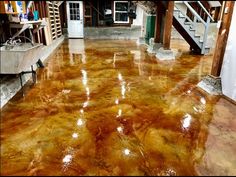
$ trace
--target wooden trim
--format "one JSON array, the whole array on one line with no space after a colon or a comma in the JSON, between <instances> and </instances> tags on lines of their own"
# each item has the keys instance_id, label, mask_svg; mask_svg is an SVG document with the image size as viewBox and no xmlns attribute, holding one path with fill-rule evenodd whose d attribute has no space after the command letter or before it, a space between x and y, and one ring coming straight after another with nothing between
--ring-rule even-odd
<instances>
[{"instance_id":1,"label":"wooden trim","mask_svg":"<svg viewBox=\"0 0 236 177\"><path fill-rule=\"evenodd\" d=\"M166 11L166 15L164 27L164 32L163 45L164 49L168 49L166 50L170 49L171 32L172 28L173 17L174 5L174 1L168 1L168 6Z\"/></svg>"},{"instance_id":2,"label":"wooden trim","mask_svg":"<svg viewBox=\"0 0 236 177\"><path fill-rule=\"evenodd\" d=\"M211 75L215 76L216 77L220 76L220 74L222 66L224 56L227 43L228 36L231 22L234 6L234 1L226 1L225 8L228 8L228 13L224 13L223 15L222 24L220 28L218 33L218 37L216 43L215 51L214 51L212 67L211 71Z\"/></svg>"},{"instance_id":3,"label":"wooden trim","mask_svg":"<svg viewBox=\"0 0 236 177\"><path fill-rule=\"evenodd\" d=\"M222 97L224 98L231 103L235 105L236 105L236 101L227 96L223 94Z\"/></svg>"}]
</instances>

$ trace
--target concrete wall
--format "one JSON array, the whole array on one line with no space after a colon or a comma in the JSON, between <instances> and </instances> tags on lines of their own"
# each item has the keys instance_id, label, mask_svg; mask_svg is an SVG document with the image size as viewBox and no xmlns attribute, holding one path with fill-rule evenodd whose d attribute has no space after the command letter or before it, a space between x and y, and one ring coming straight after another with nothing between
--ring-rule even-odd
<instances>
[{"instance_id":1,"label":"concrete wall","mask_svg":"<svg viewBox=\"0 0 236 177\"><path fill-rule=\"evenodd\" d=\"M222 90L224 95L225 95L236 101L236 39L235 41L236 37L236 5L235 5L232 19L230 29L224 57L224 59L221 72Z\"/></svg>"},{"instance_id":2,"label":"concrete wall","mask_svg":"<svg viewBox=\"0 0 236 177\"><path fill-rule=\"evenodd\" d=\"M141 34L141 26L132 26L130 27L85 27L84 30L84 38L87 39L128 39L133 39L135 40L139 38Z\"/></svg>"},{"instance_id":3,"label":"concrete wall","mask_svg":"<svg viewBox=\"0 0 236 177\"><path fill-rule=\"evenodd\" d=\"M131 25L138 26L142 26L143 24L143 14L144 12L142 8L138 5L137 4L136 13L136 19L133 20L133 24Z\"/></svg>"}]
</instances>

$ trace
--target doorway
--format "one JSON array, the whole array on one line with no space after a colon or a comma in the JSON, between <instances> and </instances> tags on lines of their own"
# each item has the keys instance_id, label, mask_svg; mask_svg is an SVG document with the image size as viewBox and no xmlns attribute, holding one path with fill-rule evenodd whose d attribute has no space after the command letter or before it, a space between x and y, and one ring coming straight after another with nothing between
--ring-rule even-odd
<instances>
[{"instance_id":1,"label":"doorway","mask_svg":"<svg viewBox=\"0 0 236 177\"><path fill-rule=\"evenodd\" d=\"M83 38L84 36L84 32L83 15L83 1L67 1L67 10L68 32L68 37L71 38Z\"/></svg>"}]
</instances>

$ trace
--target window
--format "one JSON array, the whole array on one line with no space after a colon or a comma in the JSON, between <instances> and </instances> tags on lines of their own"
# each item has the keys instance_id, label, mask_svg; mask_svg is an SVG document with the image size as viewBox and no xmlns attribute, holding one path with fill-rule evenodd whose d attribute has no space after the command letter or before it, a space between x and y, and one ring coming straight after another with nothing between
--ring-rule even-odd
<instances>
[{"instance_id":1,"label":"window","mask_svg":"<svg viewBox=\"0 0 236 177\"><path fill-rule=\"evenodd\" d=\"M129 23L128 12L128 1L114 1L114 22L117 23Z\"/></svg>"},{"instance_id":2,"label":"window","mask_svg":"<svg viewBox=\"0 0 236 177\"><path fill-rule=\"evenodd\" d=\"M80 14L79 3L71 3L69 4L70 12L70 20L80 20Z\"/></svg>"}]
</instances>

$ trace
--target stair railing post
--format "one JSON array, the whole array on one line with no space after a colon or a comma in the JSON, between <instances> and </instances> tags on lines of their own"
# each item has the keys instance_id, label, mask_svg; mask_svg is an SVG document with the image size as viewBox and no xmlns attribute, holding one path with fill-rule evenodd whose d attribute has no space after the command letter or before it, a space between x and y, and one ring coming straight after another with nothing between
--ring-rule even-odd
<instances>
[{"instance_id":1,"label":"stair railing post","mask_svg":"<svg viewBox=\"0 0 236 177\"><path fill-rule=\"evenodd\" d=\"M201 54L205 54L205 50L207 39L208 32L210 23L211 20L209 16L207 18L207 23L206 21L205 27L203 39L202 49L201 50Z\"/></svg>"},{"instance_id":2,"label":"stair railing post","mask_svg":"<svg viewBox=\"0 0 236 177\"><path fill-rule=\"evenodd\" d=\"M196 28L197 18L194 14L193 25L193 27Z\"/></svg>"}]
</instances>

